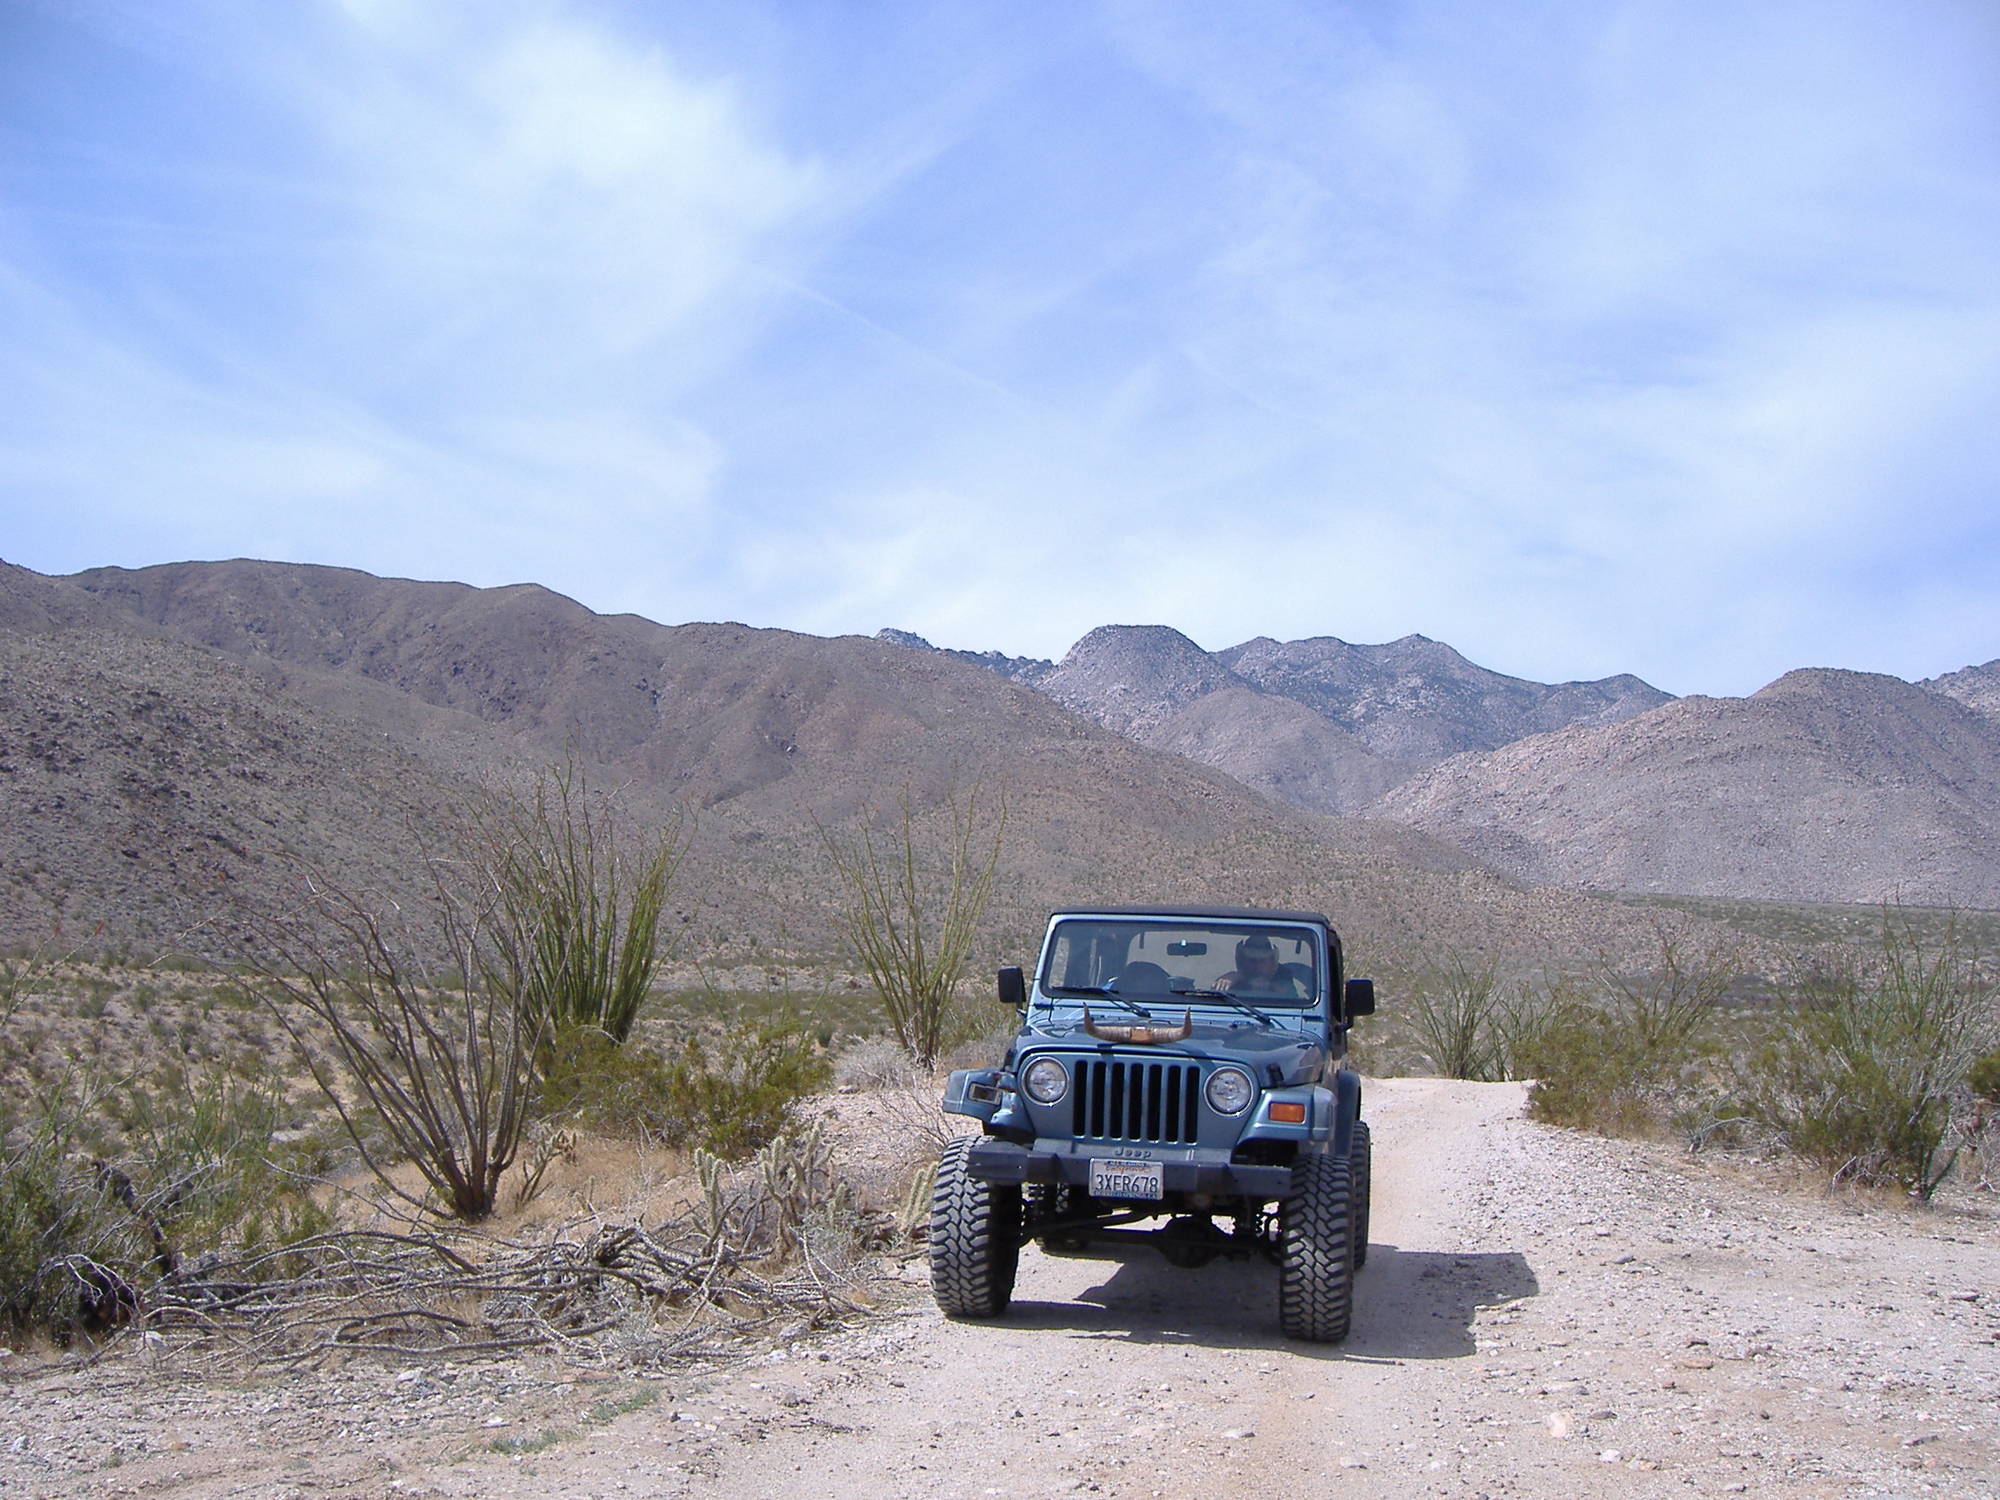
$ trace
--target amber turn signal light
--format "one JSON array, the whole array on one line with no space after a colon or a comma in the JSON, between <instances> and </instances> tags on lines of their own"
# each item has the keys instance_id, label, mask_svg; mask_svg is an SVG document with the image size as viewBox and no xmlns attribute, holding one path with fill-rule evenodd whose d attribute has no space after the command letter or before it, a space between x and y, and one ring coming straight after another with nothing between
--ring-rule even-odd
<instances>
[{"instance_id":1,"label":"amber turn signal light","mask_svg":"<svg viewBox=\"0 0 2000 1500\"><path fill-rule=\"evenodd\" d=\"M1301 1102L1273 1102L1269 1109L1269 1119L1275 1123L1285 1123L1300 1124L1306 1121L1306 1105Z\"/></svg>"}]
</instances>

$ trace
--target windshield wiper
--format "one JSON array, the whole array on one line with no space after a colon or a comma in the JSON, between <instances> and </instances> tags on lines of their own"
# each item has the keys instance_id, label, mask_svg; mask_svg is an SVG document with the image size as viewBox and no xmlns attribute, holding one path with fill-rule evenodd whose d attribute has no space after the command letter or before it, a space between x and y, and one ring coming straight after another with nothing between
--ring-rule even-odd
<instances>
[{"instance_id":1,"label":"windshield wiper","mask_svg":"<svg viewBox=\"0 0 2000 1500\"><path fill-rule=\"evenodd\" d=\"M1145 1019L1152 1019L1152 1012L1130 1000L1111 988L1100 986L1061 986L1049 992L1054 996L1089 995L1111 1000Z\"/></svg>"},{"instance_id":2,"label":"windshield wiper","mask_svg":"<svg viewBox=\"0 0 2000 1500\"><path fill-rule=\"evenodd\" d=\"M1228 992L1205 989L1192 989L1184 991L1175 990L1175 997L1211 999L1220 1001L1246 1013L1268 1027L1277 1025L1271 1017Z\"/></svg>"}]
</instances>

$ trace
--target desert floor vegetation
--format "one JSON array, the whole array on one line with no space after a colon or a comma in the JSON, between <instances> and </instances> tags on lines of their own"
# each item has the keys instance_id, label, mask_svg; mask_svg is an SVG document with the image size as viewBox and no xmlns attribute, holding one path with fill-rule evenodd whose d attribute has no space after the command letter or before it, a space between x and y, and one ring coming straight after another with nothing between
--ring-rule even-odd
<instances>
[{"instance_id":1,"label":"desert floor vegetation","mask_svg":"<svg viewBox=\"0 0 2000 1500\"><path fill-rule=\"evenodd\" d=\"M1614 1134L1680 1139L1690 1151L1784 1156L1810 1165L1829 1182L1895 1188L1923 1202L1950 1179L1991 1188L2000 1140L2000 937L1988 915L1880 908L1815 916L1819 931L1840 922L1864 939L1856 945L1814 947L1776 977L1748 972L1742 947L1693 944L1663 923L1652 962L1637 966L1602 960L1557 973L1507 974L1492 962L1453 952L1417 965L1407 980L1407 1013L1365 1044L1359 1061L1377 1072L1413 1068L1471 1080L1531 1080L1530 1113L1542 1121Z\"/></svg>"},{"instance_id":2,"label":"desert floor vegetation","mask_svg":"<svg viewBox=\"0 0 2000 1500\"><path fill-rule=\"evenodd\" d=\"M2000 912L1947 907L1857 902L1799 902L1746 898L1624 894L1611 897L1624 905L1680 914L1724 925L1751 939L1775 944L1791 952L1828 944L1878 946L1891 930L1926 940L1944 940L1986 954L2000 953Z\"/></svg>"},{"instance_id":3,"label":"desert floor vegetation","mask_svg":"<svg viewBox=\"0 0 2000 1500\"><path fill-rule=\"evenodd\" d=\"M454 1357L541 1345L586 1358L661 1359L853 1316L867 1306L867 1261L896 1239L902 1176L852 1172L802 1105L830 1085L833 1056L808 1032L722 1017L699 1038L647 1016L623 1046L592 1028L565 1029L537 1052L515 1154L493 1180L494 1206L476 1222L462 1222L364 1094L348 1092L345 1122L282 1031L257 1009L176 980L151 1003L172 1034L205 1035L198 1017L249 1018L260 1028L243 1046L160 1046L142 1026L120 1044L92 1049L90 1035L144 1014L131 997L150 981L112 967L71 965L28 984L8 1022L0 1129L0 1341L75 1357L122 1333L153 1332L223 1356L276 1362L325 1356ZM336 1044L300 1031L323 1067L338 1068ZM76 1002L108 987L114 999L94 1018ZM445 990L446 1010L463 1006L463 991ZM354 1089L336 1070L325 1082Z\"/></svg>"},{"instance_id":4,"label":"desert floor vegetation","mask_svg":"<svg viewBox=\"0 0 2000 1500\"><path fill-rule=\"evenodd\" d=\"M261 1359L331 1353L473 1351L610 1339L662 1353L771 1322L843 1317L859 1308L852 1269L894 1232L901 1182L870 1196L846 1178L823 1132L799 1107L830 1083L832 1043L860 1018L844 990L838 1018L811 1027L797 1005L704 987L700 1013L658 1002L661 922L680 847L673 830L621 844L616 808L558 771L527 796L496 804L478 848L419 852L431 884L423 901L383 901L305 869L294 908L232 972L140 970L40 951L15 957L0 979L0 1311L6 1334L78 1347L114 1329L188 1333ZM576 1163L609 1153L679 1187L642 1204L615 1173L577 1192ZM522 1219L538 1197L567 1194L568 1214Z\"/></svg>"}]
</instances>

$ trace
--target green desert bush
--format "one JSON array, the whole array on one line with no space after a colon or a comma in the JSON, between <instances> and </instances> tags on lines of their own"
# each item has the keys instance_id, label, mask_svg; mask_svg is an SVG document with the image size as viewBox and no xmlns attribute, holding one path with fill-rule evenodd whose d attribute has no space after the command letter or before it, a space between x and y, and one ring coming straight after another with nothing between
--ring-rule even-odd
<instances>
[{"instance_id":1,"label":"green desert bush","mask_svg":"<svg viewBox=\"0 0 2000 1500\"><path fill-rule=\"evenodd\" d=\"M308 1190L326 1164L309 1132L283 1147L273 1141L286 1131L293 1112L280 1082L252 1072L246 1059L198 1070L175 1064L155 1079L110 1092L104 1106L127 1145L117 1160L133 1188L130 1206L157 1229L177 1260L183 1246L206 1250L222 1247L254 1253L283 1246L329 1227L331 1217Z\"/></svg>"},{"instance_id":2,"label":"green desert bush","mask_svg":"<svg viewBox=\"0 0 2000 1500\"><path fill-rule=\"evenodd\" d=\"M2000 1051L1992 1051L1975 1061L1968 1071L1966 1077L1967 1086L1977 1098L1990 1105L2000 1106Z\"/></svg>"},{"instance_id":3,"label":"green desert bush","mask_svg":"<svg viewBox=\"0 0 2000 1500\"><path fill-rule=\"evenodd\" d=\"M2000 1036L1993 975L1953 930L1926 937L1911 926L1888 923L1879 952L1868 962L1853 962L1809 977L1764 1044L1741 1061L1735 1094L1744 1112L1790 1150L1831 1168L1836 1179L1901 1187L1918 1199L1928 1199L1948 1174L1962 1139L1954 1129L1954 1096L1965 1090Z\"/></svg>"},{"instance_id":4,"label":"green desert bush","mask_svg":"<svg viewBox=\"0 0 2000 1500\"><path fill-rule=\"evenodd\" d=\"M695 1145L730 1160L765 1146L780 1134L800 1099L827 1086L831 1068L807 1037L782 1029L758 1028L731 1033L709 1048L699 1038L687 1038L666 1059L667 1105L657 1131L669 1143Z\"/></svg>"},{"instance_id":5,"label":"green desert bush","mask_svg":"<svg viewBox=\"0 0 2000 1500\"><path fill-rule=\"evenodd\" d=\"M579 1028L560 1033L551 1041L539 1105L540 1115L603 1134L641 1136L667 1144L700 1149L726 1159L739 1159L770 1143L784 1130L800 1100L826 1086L832 1069L809 1037L781 1027L744 1025L715 1038L685 1037L665 1052L637 1043L621 1046L602 1032Z\"/></svg>"},{"instance_id":6,"label":"green desert bush","mask_svg":"<svg viewBox=\"0 0 2000 1500\"><path fill-rule=\"evenodd\" d=\"M328 1227L329 1215L312 1197L309 1178L288 1168L271 1144L278 1103L265 1083L217 1070L199 1076L177 1071L153 1086L72 1069L58 1080L0 1110L0 1327L64 1338L108 1329L142 1314L156 1285L185 1279L208 1258L275 1251Z\"/></svg>"},{"instance_id":7,"label":"green desert bush","mask_svg":"<svg viewBox=\"0 0 2000 1500\"><path fill-rule=\"evenodd\" d=\"M1967 1090L1971 1097L1960 1119L1970 1158L1965 1167L1965 1175L1984 1189L2000 1188L2000 1050L1986 1054L1974 1064L1967 1076Z\"/></svg>"},{"instance_id":8,"label":"green desert bush","mask_svg":"<svg viewBox=\"0 0 2000 1500\"><path fill-rule=\"evenodd\" d=\"M1713 1088L1718 1065L1730 1045L1734 1021L1722 1003L1737 978L1742 957L1734 946L1691 946L1670 928L1660 928L1650 964L1636 970L1601 960L1582 976L1547 980L1514 1031L1509 1059L1515 1076L1536 1079L1529 1110L1536 1119L1621 1134L1646 1134L1689 1117Z\"/></svg>"},{"instance_id":9,"label":"green desert bush","mask_svg":"<svg viewBox=\"0 0 2000 1500\"><path fill-rule=\"evenodd\" d=\"M649 1045L621 1044L604 1032L580 1027L557 1033L544 1046L540 1092L535 1109L537 1118L548 1124L559 1123L604 1135L637 1137L654 1135L654 1123L664 1115L667 1085L666 1066L658 1051Z\"/></svg>"},{"instance_id":10,"label":"green desert bush","mask_svg":"<svg viewBox=\"0 0 2000 1500\"><path fill-rule=\"evenodd\" d=\"M1520 1075L1534 1079L1529 1100L1529 1116L1540 1121L1619 1134L1642 1133L1655 1120L1653 1102L1649 1097L1644 1053L1621 1015L1609 1004L1582 987L1558 982L1544 990L1545 1002L1534 1024L1523 1032L1513 1052Z\"/></svg>"},{"instance_id":11,"label":"green desert bush","mask_svg":"<svg viewBox=\"0 0 2000 1500\"><path fill-rule=\"evenodd\" d=\"M677 824L638 841L635 851L630 833L621 838L622 811L614 800L592 790L583 772L573 763L545 771L527 795L503 801L485 820L485 862L500 893L506 934L517 947L525 978L524 1000L554 1030L591 1026L621 1043L627 1039L650 990L661 950L661 916L685 847Z\"/></svg>"},{"instance_id":12,"label":"green desert bush","mask_svg":"<svg viewBox=\"0 0 2000 1500\"><path fill-rule=\"evenodd\" d=\"M60 1334L75 1327L89 1283L83 1279L112 1248L122 1224L103 1194L95 1189L85 1166L83 1117L90 1101L74 1076L0 1108L0 1325L15 1333L40 1332Z\"/></svg>"}]
</instances>

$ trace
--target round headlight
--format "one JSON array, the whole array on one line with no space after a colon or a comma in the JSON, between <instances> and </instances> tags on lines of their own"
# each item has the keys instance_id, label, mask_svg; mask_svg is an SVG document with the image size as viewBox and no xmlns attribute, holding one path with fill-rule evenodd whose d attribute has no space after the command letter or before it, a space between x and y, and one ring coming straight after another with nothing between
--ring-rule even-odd
<instances>
[{"instance_id":1,"label":"round headlight","mask_svg":"<svg viewBox=\"0 0 2000 1500\"><path fill-rule=\"evenodd\" d=\"M1229 1115L1239 1114L1248 1107L1256 1093L1253 1081L1247 1073L1235 1067L1223 1067L1215 1070L1210 1076L1205 1087L1205 1095L1210 1106L1219 1113Z\"/></svg>"},{"instance_id":2,"label":"round headlight","mask_svg":"<svg viewBox=\"0 0 2000 1500\"><path fill-rule=\"evenodd\" d=\"M1068 1084L1067 1074L1061 1063L1052 1058L1043 1057L1029 1064L1022 1076L1023 1088L1032 1100L1044 1105L1056 1102L1065 1094Z\"/></svg>"}]
</instances>

